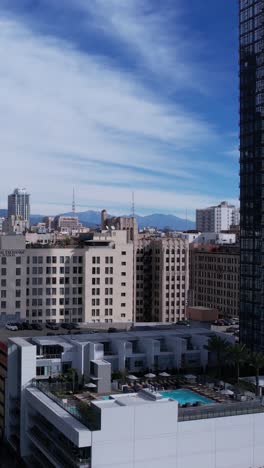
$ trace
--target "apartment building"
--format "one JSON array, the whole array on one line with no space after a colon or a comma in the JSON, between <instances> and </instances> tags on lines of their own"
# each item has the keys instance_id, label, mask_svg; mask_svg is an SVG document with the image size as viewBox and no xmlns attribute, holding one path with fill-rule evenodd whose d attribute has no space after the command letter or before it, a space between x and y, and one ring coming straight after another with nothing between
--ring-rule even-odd
<instances>
[{"instance_id":1,"label":"apartment building","mask_svg":"<svg viewBox=\"0 0 264 468\"><path fill-rule=\"evenodd\" d=\"M239 292L240 270L240 251L239 247L233 246L194 246L190 248L190 279L189 304L195 306L200 306L217 309L222 314L226 316L237 316L239 312Z\"/></svg>"},{"instance_id":2,"label":"apartment building","mask_svg":"<svg viewBox=\"0 0 264 468\"><path fill-rule=\"evenodd\" d=\"M111 231L92 234L87 236L80 242L68 247L63 247L59 245L50 247L45 245L41 247L26 246L24 236L0 236L0 316L2 321L13 319L25 319L31 322L60 322L69 321L78 322L87 321L111 323L113 321L132 321L133 297L133 244L127 241L126 232L118 231Z\"/></svg>"},{"instance_id":3,"label":"apartment building","mask_svg":"<svg viewBox=\"0 0 264 468\"><path fill-rule=\"evenodd\" d=\"M176 322L184 318L189 284L189 253L188 240L177 238L152 238L147 236L140 238L140 236L136 239L134 252L135 254L134 264L135 274L135 285L134 294L135 306L134 308L136 321Z\"/></svg>"},{"instance_id":4,"label":"apartment building","mask_svg":"<svg viewBox=\"0 0 264 468\"><path fill-rule=\"evenodd\" d=\"M239 209L233 205L229 205L225 200L218 205L196 210L196 230L203 232L213 232L218 233L224 230L229 230L230 226L239 224Z\"/></svg>"},{"instance_id":5,"label":"apartment building","mask_svg":"<svg viewBox=\"0 0 264 468\"><path fill-rule=\"evenodd\" d=\"M85 400L85 393L76 395L82 398L81 403L75 396L60 398L49 381L49 376L37 371L46 359L46 364L52 366L52 375L55 376L62 359L66 365L79 363L85 369L93 368L94 359L89 358L90 338L87 334L81 341L68 337L58 346L57 340L61 337L47 337L45 343L35 339L14 338L9 340L8 349L8 371L6 399L6 439L21 456L28 467L51 467L66 466L88 468L158 468L162 466L169 468L191 468L195 466L206 468L232 467L247 468L258 468L263 465L264 453L264 438L262 429L264 421L264 407L260 400L223 403L210 402L198 407L180 407L177 400L166 394L144 389L137 393L125 394L108 393L108 398L104 399L97 394L93 401ZM203 351L209 338L210 331L204 329L204 335L200 335ZM158 330L150 339L158 340L165 337L164 332L158 337ZM127 333L127 342L133 341L133 333ZM118 339L115 344L121 349ZM148 339L144 336L144 342L148 344ZM178 335L179 345L182 338ZM101 340L106 341L102 335Z\"/></svg>"}]
</instances>

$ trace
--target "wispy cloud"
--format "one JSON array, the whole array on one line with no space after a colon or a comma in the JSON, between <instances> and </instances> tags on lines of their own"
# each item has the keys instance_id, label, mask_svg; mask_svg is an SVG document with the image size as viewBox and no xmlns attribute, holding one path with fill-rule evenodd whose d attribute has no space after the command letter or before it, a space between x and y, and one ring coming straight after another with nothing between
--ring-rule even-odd
<instances>
[{"instance_id":1,"label":"wispy cloud","mask_svg":"<svg viewBox=\"0 0 264 468\"><path fill-rule=\"evenodd\" d=\"M2 195L21 183L31 191L33 204L44 212L56 211L71 192L72 185L78 187L79 204L87 208L93 206L99 208L107 203L109 208L122 209L125 199L129 203L132 188L137 190L139 211L150 209L177 211L183 202L188 209L211 203L209 192L204 186L203 173L220 174L224 167L221 163L211 165L204 161L203 152L220 141L217 129L202 116L182 106L176 99L169 102L164 81L164 92L155 93L155 88L148 81L146 72L165 77L178 64L174 79L174 89L189 88L193 82L191 65L180 50L188 50L188 45L183 36L180 48L176 45L181 35L181 28L172 42L167 26L171 20L166 12L154 9L149 1L96 0L89 2L78 0L66 0L65 8L79 8L83 13L83 23L87 22L87 28L92 24L127 47L127 56L139 57L136 68L118 66L112 55L81 50L70 37L66 40L61 34L30 27L24 15L0 13L0 58L2 66L0 75L1 125L1 151L5 156L7 177L2 181ZM140 69L144 71L144 79L138 80ZM49 0L45 0L45 5L52 4Z\"/></svg>"},{"instance_id":2,"label":"wispy cloud","mask_svg":"<svg viewBox=\"0 0 264 468\"><path fill-rule=\"evenodd\" d=\"M150 70L152 74L166 76L168 86L173 80L173 88L180 87L190 87L202 91L202 85L197 76L193 80L194 65L191 66L191 58L195 45L190 40L182 21L182 1L174 0L173 9L171 1L165 0L163 5L146 0L110 0L106 2L102 0L97 0L90 2L83 0L77 0L77 5L85 11L90 13L94 24L106 34L110 34L123 42L128 50L128 54L133 54L140 67Z\"/></svg>"}]
</instances>

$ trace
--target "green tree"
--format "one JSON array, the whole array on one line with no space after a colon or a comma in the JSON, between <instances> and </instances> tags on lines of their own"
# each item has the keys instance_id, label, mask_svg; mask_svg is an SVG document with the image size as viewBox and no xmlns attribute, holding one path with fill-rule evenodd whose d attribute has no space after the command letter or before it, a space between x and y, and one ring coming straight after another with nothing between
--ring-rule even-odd
<instances>
[{"instance_id":1,"label":"green tree","mask_svg":"<svg viewBox=\"0 0 264 468\"><path fill-rule=\"evenodd\" d=\"M255 380L256 392L256 396L259 396L259 377L260 369L263 369L264 367L264 354L260 352L253 352L249 354L249 360L248 358L249 365L253 367L255 370L255 376L256 382Z\"/></svg>"},{"instance_id":2,"label":"green tree","mask_svg":"<svg viewBox=\"0 0 264 468\"><path fill-rule=\"evenodd\" d=\"M76 386L76 385L78 381L78 375L75 369L73 368L69 368L67 371L66 376L67 380L71 382L72 386L72 392L74 393Z\"/></svg>"},{"instance_id":3,"label":"green tree","mask_svg":"<svg viewBox=\"0 0 264 468\"><path fill-rule=\"evenodd\" d=\"M209 340L207 345L206 347L207 351L212 354L216 357L216 361L217 373L219 379L221 376L223 363L227 355L229 347L227 340L220 337L216 335L213 335Z\"/></svg>"},{"instance_id":4,"label":"green tree","mask_svg":"<svg viewBox=\"0 0 264 468\"><path fill-rule=\"evenodd\" d=\"M239 383L240 371L241 366L247 362L248 360L249 354L248 350L244 344L241 344L237 343L229 347L228 358L229 363L235 367L236 380L238 384Z\"/></svg>"}]
</instances>

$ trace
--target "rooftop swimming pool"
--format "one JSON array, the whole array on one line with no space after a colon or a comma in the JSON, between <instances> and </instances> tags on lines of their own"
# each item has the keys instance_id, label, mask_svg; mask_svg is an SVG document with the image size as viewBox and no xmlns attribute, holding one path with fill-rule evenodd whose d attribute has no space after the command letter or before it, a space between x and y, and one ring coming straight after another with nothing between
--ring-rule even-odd
<instances>
[{"instance_id":1,"label":"rooftop swimming pool","mask_svg":"<svg viewBox=\"0 0 264 468\"><path fill-rule=\"evenodd\" d=\"M178 401L178 403L182 405L188 403L192 404L198 402L202 403L203 404L212 404L216 403L212 400L208 398L190 390L186 389L176 389L178 390L164 391L163 391L158 392L165 398L170 398Z\"/></svg>"},{"instance_id":2,"label":"rooftop swimming pool","mask_svg":"<svg viewBox=\"0 0 264 468\"><path fill-rule=\"evenodd\" d=\"M213 404L216 402L215 401L188 389L176 389L178 390L162 391L158 391L159 394L164 398L169 398L179 401L177 402L181 405L187 404L185 403L193 404L197 402L208 405L209 404ZM111 398L108 396L104 396L100 398L103 400L108 400Z\"/></svg>"}]
</instances>

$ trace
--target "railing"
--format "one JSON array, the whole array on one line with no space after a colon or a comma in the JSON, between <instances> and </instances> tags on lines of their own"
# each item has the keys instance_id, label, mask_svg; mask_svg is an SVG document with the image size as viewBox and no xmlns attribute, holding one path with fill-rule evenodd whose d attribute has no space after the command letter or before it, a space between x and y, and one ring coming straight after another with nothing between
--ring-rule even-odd
<instances>
[{"instance_id":1,"label":"railing","mask_svg":"<svg viewBox=\"0 0 264 468\"><path fill-rule=\"evenodd\" d=\"M213 405L206 405L197 407L183 408L179 408L178 413L178 420L179 422L192 420L205 419L233 416L258 413L264 413L264 403L260 400L249 402L225 403L221 403Z\"/></svg>"},{"instance_id":2,"label":"railing","mask_svg":"<svg viewBox=\"0 0 264 468\"><path fill-rule=\"evenodd\" d=\"M91 464L90 460L86 460L80 463L77 459L75 461L71 459L67 454L63 455L60 452L54 444L52 440L51 442L35 425L29 432L30 437L32 441L44 448L50 455L60 467L63 464L67 463L67 466L72 467L76 467L91 468Z\"/></svg>"},{"instance_id":3,"label":"railing","mask_svg":"<svg viewBox=\"0 0 264 468\"><path fill-rule=\"evenodd\" d=\"M69 403L64 401L60 398L50 391L48 385L36 381L32 381L32 385L40 390L44 394L66 411L86 426L89 430L94 431L101 429L101 417L99 413L97 413L95 409L90 407L88 403L84 403L73 400Z\"/></svg>"},{"instance_id":4,"label":"railing","mask_svg":"<svg viewBox=\"0 0 264 468\"><path fill-rule=\"evenodd\" d=\"M37 355L37 359L59 359L61 358L61 354L44 354L40 355Z\"/></svg>"},{"instance_id":5,"label":"railing","mask_svg":"<svg viewBox=\"0 0 264 468\"><path fill-rule=\"evenodd\" d=\"M43 441L45 441L47 445L53 445L55 450L56 447L58 456L62 451L62 457L60 458L66 459L71 461L72 465L79 467L84 467L90 468L90 458L82 458L77 455L74 455L68 446L52 434L50 427L41 421L41 423L37 417L35 421L35 426L32 430L33 435L39 434Z\"/></svg>"}]
</instances>

